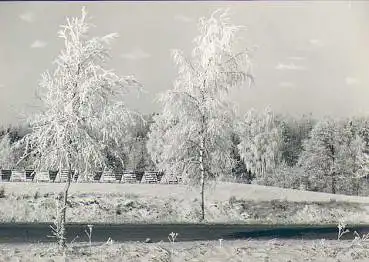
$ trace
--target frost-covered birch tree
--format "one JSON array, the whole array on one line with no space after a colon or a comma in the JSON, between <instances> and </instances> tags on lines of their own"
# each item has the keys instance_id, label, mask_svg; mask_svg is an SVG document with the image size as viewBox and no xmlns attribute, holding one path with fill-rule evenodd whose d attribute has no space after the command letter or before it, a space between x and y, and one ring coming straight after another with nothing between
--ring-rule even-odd
<instances>
[{"instance_id":1,"label":"frost-covered birch tree","mask_svg":"<svg viewBox=\"0 0 369 262\"><path fill-rule=\"evenodd\" d=\"M227 97L229 92L234 88L240 86L247 80L251 82L249 50L235 52L236 35L242 27L230 25L227 11L216 10L209 19L201 18L199 24L200 35L194 39L195 46L190 57L185 56L182 51L174 50L172 54L175 63L178 67L178 75L173 88L162 95L160 101L163 106L163 110L161 114L155 117L149 137L148 148L153 160L157 164L158 168L167 174L181 174L188 182L200 185L201 189L201 220L205 219L204 198L205 182L214 178L231 173L232 159L230 154L232 145L231 134L233 129L234 111Z\"/></svg>"},{"instance_id":2,"label":"frost-covered birch tree","mask_svg":"<svg viewBox=\"0 0 369 262\"><path fill-rule=\"evenodd\" d=\"M140 87L139 83L132 77L120 77L111 70L104 69L105 63L110 57L110 42L118 36L114 33L101 37L88 37L88 32L91 25L87 20L85 8L83 8L81 17L71 19L67 18L67 23L62 25L58 35L64 42L64 47L55 61L55 69L52 73L46 72L42 76L39 95L44 105L44 111L30 118L32 132L24 137L23 142L27 145L24 157L30 154L37 155L34 165L36 170L54 169L58 170L69 169L69 176L63 194L63 200L54 232L61 247L65 247L65 226L68 191L70 186L72 169L79 173L82 178L89 178L96 169L104 169L107 165L107 154L120 156L115 148L120 148L130 139L129 128L131 124L133 112L128 109L123 102L125 94L133 87Z\"/></svg>"},{"instance_id":3,"label":"frost-covered birch tree","mask_svg":"<svg viewBox=\"0 0 369 262\"><path fill-rule=\"evenodd\" d=\"M265 112L259 113L253 109L248 112L247 113L244 118L239 124L237 129L240 137L241 142L238 146L240 154L246 166L247 170L255 174L256 178L262 178L266 173L271 171L277 167L282 163L282 148L283 144L282 131L275 116L269 106L263 111Z\"/></svg>"}]
</instances>

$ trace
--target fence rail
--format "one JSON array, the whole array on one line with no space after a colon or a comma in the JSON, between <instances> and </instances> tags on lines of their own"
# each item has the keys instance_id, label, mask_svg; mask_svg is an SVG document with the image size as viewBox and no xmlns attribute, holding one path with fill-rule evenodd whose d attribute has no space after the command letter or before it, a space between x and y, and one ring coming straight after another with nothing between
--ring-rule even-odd
<instances>
[{"instance_id":1,"label":"fence rail","mask_svg":"<svg viewBox=\"0 0 369 262\"><path fill-rule=\"evenodd\" d=\"M72 174L71 181L74 182L120 183L167 183L167 184L178 183L179 178L171 176L171 179L161 179L164 175L163 172L155 171L150 171L140 172L129 170L124 170L116 172L108 171L96 171L91 178L93 180L82 179L76 171L72 170ZM0 182L28 182L45 183L49 182L56 183L66 182L68 179L69 170L43 170L39 171L31 170L1 170L0 175Z\"/></svg>"}]
</instances>

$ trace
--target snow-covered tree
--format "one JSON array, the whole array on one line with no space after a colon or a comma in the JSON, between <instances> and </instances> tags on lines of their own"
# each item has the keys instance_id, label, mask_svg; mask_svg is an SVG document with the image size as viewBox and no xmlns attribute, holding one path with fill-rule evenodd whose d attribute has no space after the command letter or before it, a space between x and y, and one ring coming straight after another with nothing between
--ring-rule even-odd
<instances>
[{"instance_id":1,"label":"snow-covered tree","mask_svg":"<svg viewBox=\"0 0 369 262\"><path fill-rule=\"evenodd\" d=\"M3 169L9 169L13 168L14 163L14 159L12 158L11 141L10 135L7 133L0 138L0 170Z\"/></svg>"},{"instance_id":2,"label":"snow-covered tree","mask_svg":"<svg viewBox=\"0 0 369 262\"><path fill-rule=\"evenodd\" d=\"M348 188L352 189L350 193L354 194L359 195L361 189L368 183L367 178L369 174L369 119L366 117L355 117L346 121L342 133L343 141L341 141L342 169L345 173L347 180L351 179L350 187Z\"/></svg>"},{"instance_id":3,"label":"snow-covered tree","mask_svg":"<svg viewBox=\"0 0 369 262\"><path fill-rule=\"evenodd\" d=\"M129 148L128 156L127 161L127 168L141 172L149 170L153 170L155 168L150 156L147 150L147 146L148 134L152 120L152 115L144 115L141 121L136 121L137 123L133 128L133 136L134 138Z\"/></svg>"},{"instance_id":4,"label":"snow-covered tree","mask_svg":"<svg viewBox=\"0 0 369 262\"><path fill-rule=\"evenodd\" d=\"M23 153L23 149L19 147L14 146L18 141L28 133L27 127L22 125L10 125L7 127L1 127L0 130L0 169L12 169L16 167L16 163Z\"/></svg>"},{"instance_id":5,"label":"snow-covered tree","mask_svg":"<svg viewBox=\"0 0 369 262\"><path fill-rule=\"evenodd\" d=\"M296 165L298 161L300 155L303 150L303 141L308 139L310 133L314 125L314 121L311 116L307 115L303 115L299 118L295 118L290 116L280 116L280 126L282 130L283 143L282 152L282 156L283 160L287 165L292 167Z\"/></svg>"},{"instance_id":6,"label":"snow-covered tree","mask_svg":"<svg viewBox=\"0 0 369 262\"><path fill-rule=\"evenodd\" d=\"M334 194L336 194L339 165L338 159L339 153L339 131L337 120L326 118L319 121L314 127L311 132L309 139L304 142L304 150L299 159L299 164L304 170L307 175L309 180L313 186L318 190L326 189L327 190Z\"/></svg>"},{"instance_id":7,"label":"snow-covered tree","mask_svg":"<svg viewBox=\"0 0 369 262\"><path fill-rule=\"evenodd\" d=\"M133 87L140 87L139 83L132 77L120 77L111 70L104 69L105 63L110 57L110 42L118 36L114 33L101 37L88 37L88 32L91 24L87 21L85 7L80 18L67 19L67 23L61 27L58 35L64 42L64 47L55 61L55 69L53 73L46 72L42 76L39 95L44 105L44 111L32 117L30 121L32 132L24 137L23 142L27 145L25 155L33 154L37 156L34 166L36 170L45 169L68 169L71 174L74 169L84 179L90 177L96 169L104 169L107 165L109 154L120 157L117 148L121 149L124 144L131 139L129 129L131 125L133 112L126 107L123 101L126 93ZM65 227L67 200L71 179L70 174L63 194L63 201L56 223L55 234L61 247L65 247Z\"/></svg>"},{"instance_id":8,"label":"snow-covered tree","mask_svg":"<svg viewBox=\"0 0 369 262\"><path fill-rule=\"evenodd\" d=\"M245 164L242 158L241 159L240 151L238 147L239 143L240 144L241 140L238 133L234 131L231 136L232 143L231 156L234 161L234 166L232 169L233 176L233 180L238 182L245 183L249 183L252 181L253 177L250 171L248 170L247 169Z\"/></svg>"},{"instance_id":9,"label":"snow-covered tree","mask_svg":"<svg viewBox=\"0 0 369 262\"><path fill-rule=\"evenodd\" d=\"M171 53L178 68L178 76L174 84L174 88L164 93L160 100L163 106L163 112L156 117L149 136L148 149L156 165L167 174L182 174L184 179L192 183L200 184L201 190L201 220L205 219L204 206L204 190L206 181L223 175L230 174L233 163L230 155L231 149L231 135L233 127L234 112L230 103L227 98L228 93L234 88L240 86L247 80L251 81L249 51L234 52L235 46L236 34L241 28L230 23L226 12L218 10L213 13L209 19L200 18L199 27L200 35L194 39L195 46L190 57L186 57L181 51L176 50Z\"/></svg>"},{"instance_id":10,"label":"snow-covered tree","mask_svg":"<svg viewBox=\"0 0 369 262\"><path fill-rule=\"evenodd\" d=\"M360 189L363 188L368 188L369 167L369 154L365 152L365 150L363 144L362 145L361 150L359 156L357 157L359 165L359 169L357 170L356 177L356 183L353 184L354 193L359 196Z\"/></svg>"},{"instance_id":11,"label":"snow-covered tree","mask_svg":"<svg viewBox=\"0 0 369 262\"><path fill-rule=\"evenodd\" d=\"M241 141L238 147L242 158L246 165L247 170L251 171L258 178L262 177L282 163L282 148L283 142L282 135L282 131L274 114L268 106L264 111L265 112L259 113L253 109L248 112L238 126L238 130Z\"/></svg>"},{"instance_id":12,"label":"snow-covered tree","mask_svg":"<svg viewBox=\"0 0 369 262\"><path fill-rule=\"evenodd\" d=\"M369 132L366 131L366 123L365 119L355 118L338 120L328 119L323 119L316 125L312 131L309 139L304 142L304 151L300 157L299 164L305 171L310 181L311 187L318 191L327 190L333 193L358 194L363 186L364 178L368 175L369 165L368 159L369 139L365 137Z\"/></svg>"},{"instance_id":13,"label":"snow-covered tree","mask_svg":"<svg viewBox=\"0 0 369 262\"><path fill-rule=\"evenodd\" d=\"M360 165L360 158L362 153L363 145L363 141L358 134L357 126L350 120L343 120L338 123L338 134L337 141L338 145L337 154L337 159L338 187L341 191L349 194L353 193L355 194L359 194L360 184L360 179L359 172L361 168Z\"/></svg>"},{"instance_id":14,"label":"snow-covered tree","mask_svg":"<svg viewBox=\"0 0 369 262\"><path fill-rule=\"evenodd\" d=\"M171 129L174 128L177 122L173 119L169 120L164 118L162 114L155 114L153 117L153 122L150 127L150 131L148 135L148 140L146 146L149 153L152 161L159 171L168 171L170 165L165 163L169 162L171 156L166 154L165 148L168 147L168 143L170 142L166 136L167 132L169 134ZM182 174L182 170L178 170L178 174ZM171 171L168 172L168 175L170 175Z\"/></svg>"}]
</instances>

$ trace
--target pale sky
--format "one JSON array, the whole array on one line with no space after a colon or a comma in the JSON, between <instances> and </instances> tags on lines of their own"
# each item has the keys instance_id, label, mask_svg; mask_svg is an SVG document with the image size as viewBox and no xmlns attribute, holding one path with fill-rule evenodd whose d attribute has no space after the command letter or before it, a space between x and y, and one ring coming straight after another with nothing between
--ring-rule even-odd
<instances>
[{"instance_id":1,"label":"pale sky","mask_svg":"<svg viewBox=\"0 0 369 262\"><path fill-rule=\"evenodd\" d=\"M128 104L144 113L161 111L159 105L154 100L159 93L171 88L175 77L176 69L170 57L170 50L174 48L183 49L188 55L193 47L192 40L198 34L196 24L200 17L209 15L218 7L229 7L231 11L231 20L234 24L247 26L248 30L239 35L244 39L239 46L246 47L258 46L253 56L254 70L256 84L252 89L245 87L234 91L232 97L238 104L241 112L245 112L252 107L261 109L269 105L277 112L296 114L311 113L318 116L327 115L345 116L369 112L369 1L320 1L283 2L276 1L238 2L95 2L0 2L0 123L19 122L24 114L34 111L36 103L34 93L42 72L52 68L52 62L59 53L64 42L56 36L60 25L65 22L65 17L79 16L84 4L96 27L91 32L91 36L117 32L120 36L112 46L113 59L109 65L121 75L135 75L144 85L146 92L139 96L130 97Z\"/></svg>"}]
</instances>

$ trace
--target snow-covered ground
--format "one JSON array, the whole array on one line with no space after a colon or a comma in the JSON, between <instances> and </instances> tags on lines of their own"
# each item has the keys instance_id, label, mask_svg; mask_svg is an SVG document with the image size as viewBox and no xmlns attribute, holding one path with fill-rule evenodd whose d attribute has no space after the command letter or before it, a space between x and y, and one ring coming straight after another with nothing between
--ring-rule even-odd
<instances>
[{"instance_id":1,"label":"snow-covered ground","mask_svg":"<svg viewBox=\"0 0 369 262\"><path fill-rule=\"evenodd\" d=\"M369 198L327 194L252 185L228 183L222 183L206 192L206 218L208 222L231 223L336 223L343 221L347 223L369 223ZM170 223L179 222L197 222L200 214L200 192L182 185L142 184L124 184L76 183L71 186L67 218L69 222L121 223L130 222L166 222ZM0 199L0 222L51 222L55 214L55 197L63 188L65 184L51 183L1 183L0 187L4 187L6 196Z\"/></svg>"},{"instance_id":2,"label":"snow-covered ground","mask_svg":"<svg viewBox=\"0 0 369 262\"><path fill-rule=\"evenodd\" d=\"M363 197L340 195L336 195L325 193L297 190L246 184L232 183L221 183L206 191L206 198L213 201L216 200L220 201L227 200L231 197L246 199L252 201L260 201L283 200L297 202L312 202L316 201L323 202L335 200L339 201L361 203L365 203L369 204L369 197ZM135 194L143 196L150 196L162 198L175 197L191 197L195 198L200 196L200 191L196 189L180 184L175 185L171 184L133 184L111 183L72 183L70 190L71 194L101 193L118 194ZM41 194L60 192L64 187L64 183L36 183L14 182L8 183L6 182L0 183L0 187L4 186L6 192L12 194L29 194L33 195L37 192Z\"/></svg>"},{"instance_id":3,"label":"snow-covered ground","mask_svg":"<svg viewBox=\"0 0 369 262\"><path fill-rule=\"evenodd\" d=\"M5 262L18 261L37 261L41 262L74 261L123 261L127 262L140 261L163 261L161 262L204 261L220 262L229 261L275 262L316 261L324 261L328 262L333 261L347 262L356 261L369 261L369 246L367 242L337 241L326 241L322 240L310 241L299 240L295 241L285 240L259 241L249 240L223 241L221 247L218 241L205 242L161 243L146 244L142 243L128 243L120 244L116 243L110 244L103 243L99 244L93 244L91 250L87 243L82 243L70 245L64 256L58 253L55 244L11 245L0 245L0 260Z\"/></svg>"}]
</instances>

